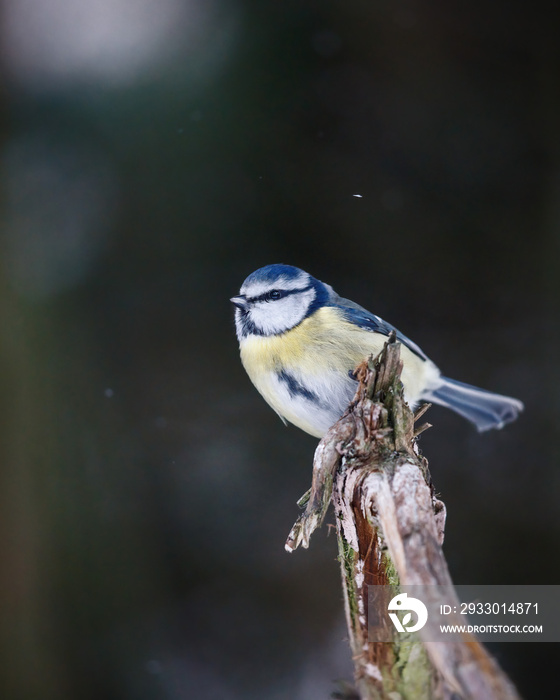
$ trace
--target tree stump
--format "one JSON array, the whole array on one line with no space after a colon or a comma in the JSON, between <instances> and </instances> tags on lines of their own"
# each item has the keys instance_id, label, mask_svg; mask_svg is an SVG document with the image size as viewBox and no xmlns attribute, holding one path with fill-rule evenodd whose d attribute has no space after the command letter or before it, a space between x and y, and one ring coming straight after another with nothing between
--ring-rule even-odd
<instances>
[{"instance_id":1,"label":"tree stump","mask_svg":"<svg viewBox=\"0 0 560 700\"><path fill-rule=\"evenodd\" d=\"M426 460L418 451L417 436L430 425L414 426L429 406L424 404L414 416L404 399L401 376L400 344L392 332L380 355L363 362L356 371L358 390L347 411L319 442L314 458L312 488L298 503L307 508L294 525L286 543L286 549L291 552L299 546L308 547L311 534L322 523L331 499L334 506L348 633L355 669L356 693L361 700L423 700L460 698L466 700L520 700L511 682L476 638L466 633L451 642L426 642L429 626L416 633L395 635L391 643L368 640L368 586L391 586L396 595L401 585L416 585L422 593L422 600L458 608L459 604L442 550L446 513L444 504L436 497ZM380 612L386 613L389 598L381 596L374 601ZM447 618L446 622L460 624L463 620ZM437 587L445 586L445 598Z\"/></svg>"}]
</instances>

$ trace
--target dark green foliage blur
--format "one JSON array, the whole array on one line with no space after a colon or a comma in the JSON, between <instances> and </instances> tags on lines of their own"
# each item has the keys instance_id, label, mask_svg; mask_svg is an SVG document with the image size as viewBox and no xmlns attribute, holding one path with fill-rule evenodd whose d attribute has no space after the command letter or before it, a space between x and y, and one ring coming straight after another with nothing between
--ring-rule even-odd
<instances>
[{"instance_id":1,"label":"dark green foliage blur","mask_svg":"<svg viewBox=\"0 0 560 700\"><path fill-rule=\"evenodd\" d=\"M420 441L448 514L445 550L455 583L558 584L560 460L556 429L560 420L560 58L558 17L541 3L358 2L147 0L62 1L46 12L40 2L3 1L2 219L0 376L2 381L0 547L0 697L9 700L325 700L352 671L343 615L335 541L325 525L308 550L287 555L282 545L298 513L296 501L310 485L314 439L282 424L259 396L240 366L229 299L252 270L274 261L298 265L397 326L421 346L449 376L522 399L527 408L519 421L500 432L478 435L470 425L439 407L429 410L432 428ZM554 645L502 644L492 650L526 698L542 698L554 680Z\"/></svg>"}]
</instances>

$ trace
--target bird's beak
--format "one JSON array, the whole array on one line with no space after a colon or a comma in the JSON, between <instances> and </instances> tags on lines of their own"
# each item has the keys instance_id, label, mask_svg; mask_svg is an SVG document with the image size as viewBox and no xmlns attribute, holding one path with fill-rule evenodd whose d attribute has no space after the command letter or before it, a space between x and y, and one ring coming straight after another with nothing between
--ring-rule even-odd
<instances>
[{"instance_id":1,"label":"bird's beak","mask_svg":"<svg viewBox=\"0 0 560 700\"><path fill-rule=\"evenodd\" d=\"M247 310L248 306L247 300L245 296L243 295L238 295L240 296L235 296L230 299L231 302L238 308L242 310Z\"/></svg>"}]
</instances>

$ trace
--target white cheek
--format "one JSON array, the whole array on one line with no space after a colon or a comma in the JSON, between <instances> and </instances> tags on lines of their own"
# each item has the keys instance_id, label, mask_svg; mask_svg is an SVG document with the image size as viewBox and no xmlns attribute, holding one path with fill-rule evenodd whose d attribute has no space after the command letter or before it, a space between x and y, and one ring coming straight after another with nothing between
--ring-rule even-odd
<instances>
[{"instance_id":1,"label":"white cheek","mask_svg":"<svg viewBox=\"0 0 560 700\"><path fill-rule=\"evenodd\" d=\"M291 328L301 321L305 315L306 307L302 309L300 304L295 304L292 296L275 302L263 302L257 303L251 311L250 316L256 327L260 329L266 335L279 333Z\"/></svg>"},{"instance_id":2,"label":"white cheek","mask_svg":"<svg viewBox=\"0 0 560 700\"><path fill-rule=\"evenodd\" d=\"M315 290L309 290L305 292L291 295L277 301L261 302L256 303L250 312L250 317L254 324L259 329L266 335L271 335L280 333L292 328L301 322L305 317L309 307L315 297Z\"/></svg>"}]
</instances>

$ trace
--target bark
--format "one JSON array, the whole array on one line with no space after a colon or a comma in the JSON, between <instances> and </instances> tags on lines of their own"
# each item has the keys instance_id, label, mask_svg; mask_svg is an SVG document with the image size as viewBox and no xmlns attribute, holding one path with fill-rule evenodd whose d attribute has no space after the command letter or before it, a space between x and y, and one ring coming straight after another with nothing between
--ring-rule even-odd
<instances>
[{"instance_id":1,"label":"bark","mask_svg":"<svg viewBox=\"0 0 560 700\"><path fill-rule=\"evenodd\" d=\"M455 607L459 604L442 550L446 512L444 504L436 497L426 459L418 452L417 437L429 424L415 428L415 423L426 410L425 405L414 416L404 400L401 380L400 346L393 333L380 355L365 362L357 370L358 390L346 413L327 433L318 445L314 458L312 488L299 503L307 508L295 524L286 543L286 549L291 552L299 546L308 547L312 532L321 525L330 501L334 505L346 616L354 665L357 696L363 700L413 700L455 698L478 700L513 700L518 698L515 688L483 646L470 634L451 642L426 642L432 621L417 633L393 634L393 642L369 642L368 637L368 585L392 586L383 597L376 599L374 612L385 619L390 589L395 596L402 584L420 586L422 601L432 600ZM447 617L448 624L461 624L461 620ZM445 585L445 598L436 587Z\"/></svg>"}]
</instances>

